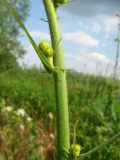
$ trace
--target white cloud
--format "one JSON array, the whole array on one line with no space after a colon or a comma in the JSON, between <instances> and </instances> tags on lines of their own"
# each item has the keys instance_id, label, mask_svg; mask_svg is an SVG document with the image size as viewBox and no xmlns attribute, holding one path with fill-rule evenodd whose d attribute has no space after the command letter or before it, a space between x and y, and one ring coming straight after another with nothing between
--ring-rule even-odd
<instances>
[{"instance_id":1,"label":"white cloud","mask_svg":"<svg viewBox=\"0 0 120 160\"><path fill-rule=\"evenodd\" d=\"M103 22L104 27L105 26L106 31L110 32L111 31L112 31L117 24L118 22L117 23L117 18L115 17L106 17L102 20Z\"/></svg>"},{"instance_id":2,"label":"white cloud","mask_svg":"<svg viewBox=\"0 0 120 160\"><path fill-rule=\"evenodd\" d=\"M94 38L90 35L85 32L81 31L77 32L73 32L65 33L63 35L63 39L74 42L78 43L85 46L91 47L95 47L99 45L99 40L98 40Z\"/></svg>"},{"instance_id":3,"label":"white cloud","mask_svg":"<svg viewBox=\"0 0 120 160\"><path fill-rule=\"evenodd\" d=\"M113 69L113 64L114 64L112 60L107 56L103 54L95 52L90 52L92 53L87 52L79 54L69 54L69 53L65 55L65 59L66 65L69 69L71 68L85 73L98 74L106 75L106 74L110 75L112 73Z\"/></svg>"},{"instance_id":4,"label":"white cloud","mask_svg":"<svg viewBox=\"0 0 120 160\"><path fill-rule=\"evenodd\" d=\"M105 55L100 53L94 52L90 54L87 55L90 57L90 58L96 61L104 63L110 63L111 61L111 59Z\"/></svg>"},{"instance_id":5,"label":"white cloud","mask_svg":"<svg viewBox=\"0 0 120 160\"><path fill-rule=\"evenodd\" d=\"M31 36L34 38L45 39L50 40L50 36L49 33L37 31L30 31Z\"/></svg>"},{"instance_id":6,"label":"white cloud","mask_svg":"<svg viewBox=\"0 0 120 160\"><path fill-rule=\"evenodd\" d=\"M99 42L100 41L96 39L90 35L83 31L78 31L80 32L75 32L63 33L63 39L77 43L78 43L85 46L92 47L98 46ZM39 39L43 39L50 40L50 36L49 34L45 32L35 31L30 31L31 36L36 39L36 38Z\"/></svg>"},{"instance_id":7,"label":"white cloud","mask_svg":"<svg viewBox=\"0 0 120 160\"><path fill-rule=\"evenodd\" d=\"M102 26L97 22L95 22L95 24L94 22L90 30L90 28L88 29L91 31L97 33L101 32Z\"/></svg>"},{"instance_id":8,"label":"white cloud","mask_svg":"<svg viewBox=\"0 0 120 160\"><path fill-rule=\"evenodd\" d=\"M92 18L86 21L86 19L82 19L82 23L79 24L79 21L78 23L78 27L82 28L82 30L84 30L88 32L89 33L91 33L91 35L100 34L101 34L102 38L103 36L102 40L100 37L101 41L105 41L109 39L110 37L111 39L111 33L115 33L116 34L118 27L118 18L115 16L111 16L100 14L96 16L95 16Z\"/></svg>"},{"instance_id":9,"label":"white cloud","mask_svg":"<svg viewBox=\"0 0 120 160\"><path fill-rule=\"evenodd\" d=\"M101 21L102 28L103 28L105 32L105 37L104 35L105 40L108 40L109 39L112 32L117 32L117 27L118 21L116 17L104 17Z\"/></svg>"},{"instance_id":10,"label":"white cloud","mask_svg":"<svg viewBox=\"0 0 120 160\"><path fill-rule=\"evenodd\" d=\"M118 31L117 30L118 19L114 16L107 16L100 14L102 15L96 16L98 17L93 17L92 21L93 19L93 27L91 27L93 31L95 29L99 30L101 27L101 32L104 32L105 33L104 36L105 41L109 38L111 33L114 32ZM100 26L96 26L96 22L97 20L97 24Z\"/></svg>"}]
</instances>

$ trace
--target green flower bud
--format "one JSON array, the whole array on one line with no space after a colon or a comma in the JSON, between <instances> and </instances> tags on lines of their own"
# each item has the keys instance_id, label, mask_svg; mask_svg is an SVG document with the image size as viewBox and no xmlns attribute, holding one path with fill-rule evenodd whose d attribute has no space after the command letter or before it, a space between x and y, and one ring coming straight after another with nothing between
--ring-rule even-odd
<instances>
[{"instance_id":1,"label":"green flower bud","mask_svg":"<svg viewBox=\"0 0 120 160\"><path fill-rule=\"evenodd\" d=\"M80 155L81 147L79 144L72 144L70 147L70 153L71 157L76 158Z\"/></svg>"},{"instance_id":2,"label":"green flower bud","mask_svg":"<svg viewBox=\"0 0 120 160\"><path fill-rule=\"evenodd\" d=\"M46 57L52 57L53 55L53 50L48 41L44 40L42 41L38 44L39 49L43 52Z\"/></svg>"}]
</instances>

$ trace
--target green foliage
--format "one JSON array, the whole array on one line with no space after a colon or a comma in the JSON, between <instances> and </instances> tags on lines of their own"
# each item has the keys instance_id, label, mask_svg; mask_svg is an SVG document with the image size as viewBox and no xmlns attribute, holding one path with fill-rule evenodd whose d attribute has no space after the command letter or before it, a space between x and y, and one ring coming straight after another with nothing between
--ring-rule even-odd
<instances>
[{"instance_id":1,"label":"green foliage","mask_svg":"<svg viewBox=\"0 0 120 160\"><path fill-rule=\"evenodd\" d=\"M20 107L21 106L27 110L29 112L31 112L31 114L40 115L38 116L45 114L50 111L55 112L55 99L53 95L54 95L54 89L52 83L53 85L52 75L50 75L34 68L33 69L23 70L12 70L8 72L6 72L0 75L0 92L1 92L0 96L1 98L5 98L5 101L7 101L7 104L15 104L16 107ZM34 112L31 111L35 110L34 111ZM49 78L49 82L48 80Z\"/></svg>"},{"instance_id":2,"label":"green foliage","mask_svg":"<svg viewBox=\"0 0 120 160\"><path fill-rule=\"evenodd\" d=\"M0 159L3 160L13 160L17 159L28 160L38 160L40 156L39 149L39 145L37 144L38 130L36 127L35 123L33 121L28 115L24 109L15 109L14 106L7 106L5 103L4 98L0 103Z\"/></svg>"},{"instance_id":3,"label":"green foliage","mask_svg":"<svg viewBox=\"0 0 120 160\"><path fill-rule=\"evenodd\" d=\"M120 131L120 83L119 81L108 78L92 76L81 74L74 72L70 72L67 77L68 81L69 101L69 106L71 126L71 137L73 137L73 124L79 119L78 126L76 132L77 139L76 143L81 144L81 154L85 153L101 143L105 142L109 138L115 134ZM53 81L51 75L35 68L19 70L13 70L0 74L0 100L5 99L6 104L14 106L15 110L16 110L22 106L32 118L37 120L40 119L44 119L45 126L48 126L47 116L49 111L55 114L55 99L53 89ZM91 160L95 159L100 160L116 160L120 159L120 154L119 150L120 138L118 138L100 148L95 152L86 157L87 160ZM72 138L71 139L71 143L73 143Z\"/></svg>"},{"instance_id":4,"label":"green foliage","mask_svg":"<svg viewBox=\"0 0 120 160\"><path fill-rule=\"evenodd\" d=\"M16 23L16 22L12 16L3 4L2 0L1 2L0 0L0 63L0 72L7 70L11 68L18 67L17 60L17 58L22 56L25 52L23 48L18 40L18 35L20 35L20 31L18 26ZM31 0L25 0L27 1L21 0L10 0L11 4L16 8L20 16L23 21L26 20L27 16L28 16L28 12L30 1Z\"/></svg>"},{"instance_id":5,"label":"green foliage","mask_svg":"<svg viewBox=\"0 0 120 160\"><path fill-rule=\"evenodd\" d=\"M104 142L115 134L120 131L120 122L119 124L120 118L120 98L119 100L120 86L119 81L112 80L111 78L97 77L93 76L89 76L81 74L81 75L74 74L74 80L68 80L71 81L70 92L69 104L70 108L71 122L72 122L79 119L79 123L77 133L77 143L81 144L82 148L82 152L80 153L84 153L90 150L99 144ZM119 146L120 142L120 138L118 138L118 139L106 145L105 145L97 151L88 156L86 159L91 160L91 159L104 160L108 160L106 159L112 160L112 159L116 160L120 158Z\"/></svg>"}]
</instances>

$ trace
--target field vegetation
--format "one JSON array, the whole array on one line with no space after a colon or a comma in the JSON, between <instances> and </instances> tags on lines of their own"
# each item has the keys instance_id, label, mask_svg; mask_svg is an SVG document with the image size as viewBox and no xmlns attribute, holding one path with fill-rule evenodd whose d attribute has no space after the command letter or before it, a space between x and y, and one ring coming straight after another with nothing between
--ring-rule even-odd
<instances>
[{"instance_id":1,"label":"field vegetation","mask_svg":"<svg viewBox=\"0 0 120 160\"><path fill-rule=\"evenodd\" d=\"M56 142L55 141L56 132L55 130L56 114L54 92L53 80L51 75L42 71L41 69L32 68L28 69L14 69L4 72L0 74L0 134L0 150L1 160L7 159L10 160L19 159L27 160L25 159L34 160L47 158L54 160L56 151L55 146ZM120 130L120 84L119 80L114 80L109 77L105 78L105 77L84 74L82 73L78 73L74 71L69 71L67 75L69 99L69 106L71 137L71 143L73 140L73 135L74 125L77 120L79 120L78 125L76 129L76 136L77 142L81 145L82 149L81 153L87 152L99 144L104 142L115 134ZM105 145L104 145L95 152L89 155L86 159L90 160L94 159L99 160L116 160L120 159L120 139L118 138Z\"/></svg>"},{"instance_id":2,"label":"field vegetation","mask_svg":"<svg viewBox=\"0 0 120 160\"><path fill-rule=\"evenodd\" d=\"M91 75L71 70L73 69L67 70L64 64L61 33L60 35L57 13L57 9L67 3L69 0L43 0L49 26L51 39L51 45L45 39L38 44L36 44L25 27L23 23L27 18L30 5L30 0L12 0L9 2L6 0L2 0L0 3L0 60L0 160L75 160L82 159L80 156L89 152L83 159L89 160L120 160L120 81L117 77L119 52L117 52L115 65L113 73L113 77L106 77L99 75ZM34 67L28 68L19 65L18 58L21 58L25 53L25 51L18 39L21 34L20 27L26 34L42 63L44 67L44 69ZM119 33L116 41L117 41L119 50ZM117 16L120 17L119 13ZM78 147L76 151L76 146Z\"/></svg>"}]
</instances>

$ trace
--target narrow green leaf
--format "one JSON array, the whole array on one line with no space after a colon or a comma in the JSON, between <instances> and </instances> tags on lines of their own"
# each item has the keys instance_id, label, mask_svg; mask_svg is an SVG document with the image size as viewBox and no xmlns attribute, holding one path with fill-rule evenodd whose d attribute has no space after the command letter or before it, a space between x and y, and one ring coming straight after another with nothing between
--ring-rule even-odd
<instances>
[{"instance_id":1,"label":"narrow green leaf","mask_svg":"<svg viewBox=\"0 0 120 160\"><path fill-rule=\"evenodd\" d=\"M16 11L7 1L8 0L3 0L3 1L5 5L8 9L10 12L14 17L17 21L22 29L25 33L32 45L38 55L42 62L45 68L49 71L54 71L54 68L51 67L46 58L43 54L41 50L38 48L33 39L27 30L25 26L22 21L18 15Z\"/></svg>"}]
</instances>

